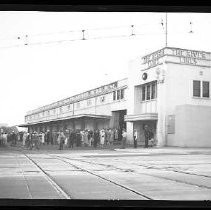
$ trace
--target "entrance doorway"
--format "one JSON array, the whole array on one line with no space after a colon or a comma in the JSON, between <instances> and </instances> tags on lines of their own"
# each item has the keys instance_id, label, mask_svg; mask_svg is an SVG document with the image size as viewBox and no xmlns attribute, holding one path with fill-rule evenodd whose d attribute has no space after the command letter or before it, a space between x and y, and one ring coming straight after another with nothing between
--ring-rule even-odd
<instances>
[{"instance_id":1,"label":"entrance doorway","mask_svg":"<svg viewBox=\"0 0 211 210\"><path fill-rule=\"evenodd\" d=\"M125 127L126 130L126 122L124 121L124 117L127 113L127 110L120 110L116 111L112 111L112 117L110 123L110 128L114 129L118 129L118 141L120 142L122 139L122 131Z\"/></svg>"},{"instance_id":2,"label":"entrance doorway","mask_svg":"<svg viewBox=\"0 0 211 210\"><path fill-rule=\"evenodd\" d=\"M153 133L153 137L155 141L155 145L157 142L157 133L156 128L157 124L157 120L141 120L143 121L138 121L134 122L134 129L136 129L138 134L138 145L140 146L144 146L145 144L144 127L146 124L152 133Z\"/></svg>"}]
</instances>

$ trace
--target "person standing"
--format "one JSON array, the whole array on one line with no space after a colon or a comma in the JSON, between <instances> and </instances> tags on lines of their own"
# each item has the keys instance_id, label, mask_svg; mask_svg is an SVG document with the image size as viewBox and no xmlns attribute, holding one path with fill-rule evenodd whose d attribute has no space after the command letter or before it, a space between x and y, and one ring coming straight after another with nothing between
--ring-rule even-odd
<instances>
[{"instance_id":1,"label":"person standing","mask_svg":"<svg viewBox=\"0 0 211 210\"><path fill-rule=\"evenodd\" d=\"M3 135L3 143L6 147L7 143L7 140L8 134L5 132Z\"/></svg>"},{"instance_id":2,"label":"person standing","mask_svg":"<svg viewBox=\"0 0 211 210\"><path fill-rule=\"evenodd\" d=\"M127 134L125 129L123 129L122 134L122 149L125 149L126 143Z\"/></svg>"},{"instance_id":3,"label":"person standing","mask_svg":"<svg viewBox=\"0 0 211 210\"><path fill-rule=\"evenodd\" d=\"M89 131L90 141L90 146L93 146L94 142L94 135L93 130L91 130Z\"/></svg>"},{"instance_id":4,"label":"person standing","mask_svg":"<svg viewBox=\"0 0 211 210\"><path fill-rule=\"evenodd\" d=\"M17 142L17 137L14 131L12 131L11 138L12 144L10 145L15 146L16 146Z\"/></svg>"},{"instance_id":5,"label":"person standing","mask_svg":"<svg viewBox=\"0 0 211 210\"><path fill-rule=\"evenodd\" d=\"M68 129L64 132L65 138L64 144L67 148L68 144L69 134L69 130Z\"/></svg>"},{"instance_id":6,"label":"person standing","mask_svg":"<svg viewBox=\"0 0 211 210\"><path fill-rule=\"evenodd\" d=\"M116 128L114 131L114 140L117 141L118 139L118 130Z\"/></svg>"},{"instance_id":7,"label":"person standing","mask_svg":"<svg viewBox=\"0 0 211 210\"><path fill-rule=\"evenodd\" d=\"M107 144L110 145L111 143L111 129L108 129L107 132Z\"/></svg>"},{"instance_id":8,"label":"person standing","mask_svg":"<svg viewBox=\"0 0 211 210\"><path fill-rule=\"evenodd\" d=\"M92 139L91 135L91 131L89 130L87 131L88 135L88 146L91 147L92 140L91 137Z\"/></svg>"},{"instance_id":9,"label":"person standing","mask_svg":"<svg viewBox=\"0 0 211 210\"><path fill-rule=\"evenodd\" d=\"M100 143L101 147L103 147L105 140L105 132L103 128L100 132Z\"/></svg>"},{"instance_id":10,"label":"person standing","mask_svg":"<svg viewBox=\"0 0 211 210\"><path fill-rule=\"evenodd\" d=\"M69 138L70 138L70 148L73 148L74 147L74 143L76 138L76 134L74 130L72 130L72 131Z\"/></svg>"},{"instance_id":11,"label":"person standing","mask_svg":"<svg viewBox=\"0 0 211 210\"><path fill-rule=\"evenodd\" d=\"M50 141L50 131L48 130L47 129L46 138L47 145L49 145Z\"/></svg>"},{"instance_id":12,"label":"person standing","mask_svg":"<svg viewBox=\"0 0 211 210\"><path fill-rule=\"evenodd\" d=\"M27 132L24 132L23 135L23 141L22 144L23 142L23 147L25 147L27 138Z\"/></svg>"},{"instance_id":13,"label":"person standing","mask_svg":"<svg viewBox=\"0 0 211 210\"><path fill-rule=\"evenodd\" d=\"M104 143L105 147L108 143L108 129L106 129L108 128L104 129L105 136Z\"/></svg>"},{"instance_id":14,"label":"person standing","mask_svg":"<svg viewBox=\"0 0 211 210\"><path fill-rule=\"evenodd\" d=\"M48 132L50 133L49 136L51 145L54 145L53 138L53 134L52 130Z\"/></svg>"},{"instance_id":15,"label":"person standing","mask_svg":"<svg viewBox=\"0 0 211 210\"><path fill-rule=\"evenodd\" d=\"M145 144L145 148L148 148L149 138L150 140L150 131L148 125L145 125L144 128Z\"/></svg>"},{"instance_id":16,"label":"person standing","mask_svg":"<svg viewBox=\"0 0 211 210\"><path fill-rule=\"evenodd\" d=\"M57 135L56 131L52 131L53 144L56 145L57 143Z\"/></svg>"},{"instance_id":17,"label":"person standing","mask_svg":"<svg viewBox=\"0 0 211 210\"><path fill-rule=\"evenodd\" d=\"M88 134L86 130L82 131L81 132L81 139L83 143L83 144L86 148L88 145Z\"/></svg>"},{"instance_id":18,"label":"person standing","mask_svg":"<svg viewBox=\"0 0 211 210\"><path fill-rule=\"evenodd\" d=\"M45 142L45 136L44 132L41 132L41 142L43 146Z\"/></svg>"},{"instance_id":19,"label":"person standing","mask_svg":"<svg viewBox=\"0 0 211 210\"><path fill-rule=\"evenodd\" d=\"M113 146L114 144L114 139L115 131L112 129L110 129L110 145Z\"/></svg>"},{"instance_id":20,"label":"person standing","mask_svg":"<svg viewBox=\"0 0 211 210\"><path fill-rule=\"evenodd\" d=\"M58 136L59 150L63 150L64 140L65 142L65 136L63 132L61 131L60 131Z\"/></svg>"},{"instance_id":21,"label":"person standing","mask_svg":"<svg viewBox=\"0 0 211 210\"><path fill-rule=\"evenodd\" d=\"M1 129L0 136L0 147L3 146L3 129Z\"/></svg>"},{"instance_id":22,"label":"person standing","mask_svg":"<svg viewBox=\"0 0 211 210\"><path fill-rule=\"evenodd\" d=\"M34 146L34 144L35 140L34 142L35 136L35 132L32 132L31 135L30 140L29 149L32 150Z\"/></svg>"},{"instance_id":23,"label":"person standing","mask_svg":"<svg viewBox=\"0 0 211 210\"><path fill-rule=\"evenodd\" d=\"M96 148L100 138L99 131L100 130L95 130L94 133L94 140L93 144L94 148Z\"/></svg>"},{"instance_id":24,"label":"person standing","mask_svg":"<svg viewBox=\"0 0 211 210\"><path fill-rule=\"evenodd\" d=\"M134 148L137 148L137 144L138 134L136 129L135 128L133 136L134 142Z\"/></svg>"},{"instance_id":25,"label":"person standing","mask_svg":"<svg viewBox=\"0 0 211 210\"><path fill-rule=\"evenodd\" d=\"M35 133L34 136L34 143L35 149L39 150L40 142L39 135L36 131Z\"/></svg>"},{"instance_id":26,"label":"person standing","mask_svg":"<svg viewBox=\"0 0 211 210\"><path fill-rule=\"evenodd\" d=\"M76 146L79 147L81 146L81 135L80 130L77 130L76 133Z\"/></svg>"}]
</instances>

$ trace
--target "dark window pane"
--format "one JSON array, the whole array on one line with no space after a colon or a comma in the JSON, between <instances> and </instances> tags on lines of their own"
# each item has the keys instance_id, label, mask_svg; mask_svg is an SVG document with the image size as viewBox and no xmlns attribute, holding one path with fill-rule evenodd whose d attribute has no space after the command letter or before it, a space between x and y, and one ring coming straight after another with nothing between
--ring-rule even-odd
<instances>
[{"instance_id":1,"label":"dark window pane","mask_svg":"<svg viewBox=\"0 0 211 210\"><path fill-rule=\"evenodd\" d=\"M145 99L150 100L150 85L147 85L147 98Z\"/></svg>"},{"instance_id":2,"label":"dark window pane","mask_svg":"<svg viewBox=\"0 0 211 210\"><path fill-rule=\"evenodd\" d=\"M151 99L154 99L155 97L155 83L153 83L152 86Z\"/></svg>"},{"instance_id":3,"label":"dark window pane","mask_svg":"<svg viewBox=\"0 0 211 210\"><path fill-rule=\"evenodd\" d=\"M142 101L146 100L145 99L145 88L146 90L145 86L142 86Z\"/></svg>"},{"instance_id":4,"label":"dark window pane","mask_svg":"<svg viewBox=\"0 0 211 210\"><path fill-rule=\"evenodd\" d=\"M116 100L116 91L114 91L113 94L113 100Z\"/></svg>"},{"instance_id":5,"label":"dark window pane","mask_svg":"<svg viewBox=\"0 0 211 210\"><path fill-rule=\"evenodd\" d=\"M121 99L125 98L124 97L124 89L122 89L121 92Z\"/></svg>"},{"instance_id":6,"label":"dark window pane","mask_svg":"<svg viewBox=\"0 0 211 210\"><path fill-rule=\"evenodd\" d=\"M200 95L200 81L198 81L194 80L193 83L193 96L198 97L200 97L201 93Z\"/></svg>"},{"instance_id":7,"label":"dark window pane","mask_svg":"<svg viewBox=\"0 0 211 210\"><path fill-rule=\"evenodd\" d=\"M117 93L117 100L121 99L120 98L120 90L118 90Z\"/></svg>"},{"instance_id":8,"label":"dark window pane","mask_svg":"<svg viewBox=\"0 0 211 210\"><path fill-rule=\"evenodd\" d=\"M203 97L209 97L209 82L207 82L203 81Z\"/></svg>"}]
</instances>

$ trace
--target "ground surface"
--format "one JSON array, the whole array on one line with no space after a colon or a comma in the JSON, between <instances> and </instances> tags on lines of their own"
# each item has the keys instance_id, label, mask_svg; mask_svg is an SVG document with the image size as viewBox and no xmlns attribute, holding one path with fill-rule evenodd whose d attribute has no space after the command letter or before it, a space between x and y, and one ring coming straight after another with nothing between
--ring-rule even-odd
<instances>
[{"instance_id":1,"label":"ground surface","mask_svg":"<svg viewBox=\"0 0 211 210\"><path fill-rule=\"evenodd\" d=\"M98 150L65 150L63 151L46 149L31 151L18 148L0 148L0 198L37 199L109 199L132 200L211 200L211 149L202 148L198 149L166 148L151 148L147 149L141 148L134 149Z\"/></svg>"}]
</instances>

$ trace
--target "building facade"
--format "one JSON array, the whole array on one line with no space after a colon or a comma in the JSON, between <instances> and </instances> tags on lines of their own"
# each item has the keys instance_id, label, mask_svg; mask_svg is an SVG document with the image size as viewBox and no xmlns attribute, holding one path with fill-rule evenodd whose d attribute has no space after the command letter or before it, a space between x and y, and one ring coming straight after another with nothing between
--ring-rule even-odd
<instances>
[{"instance_id":1,"label":"building facade","mask_svg":"<svg viewBox=\"0 0 211 210\"><path fill-rule=\"evenodd\" d=\"M148 125L153 131L157 146L205 147L211 147L211 101L210 94L211 72L211 53L209 52L191 50L176 48L166 47L162 49L145 56L131 61L129 65L129 73L128 78L118 81L54 103L29 112L25 117L25 124L21 125L29 128L29 131L38 131L66 129L70 129L121 128L126 128L127 132L127 142L133 144L133 132L135 128L138 132L138 140L139 144L144 144L144 134L143 129L144 125Z\"/></svg>"}]
</instances>

